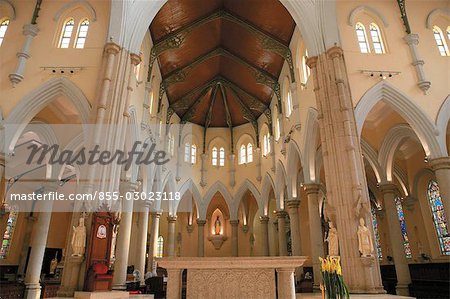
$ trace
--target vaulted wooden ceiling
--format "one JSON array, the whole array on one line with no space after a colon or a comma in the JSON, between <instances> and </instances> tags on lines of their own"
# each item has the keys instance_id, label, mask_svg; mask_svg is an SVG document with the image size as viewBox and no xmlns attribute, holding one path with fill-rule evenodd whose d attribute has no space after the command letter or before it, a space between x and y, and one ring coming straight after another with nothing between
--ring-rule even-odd
<instances>
[{"instance_id":1,"label":"vaulted wooden ceiling","mask_svg":"<svg viewBox=\"0 0 450 299\"><path fill-rule=\"evenodd\" d=\"M168 117L177 112L184 122L188 121L207 127L232 127L249 122L256 123L256 119L267 110L274 93L280 98L280 94L278 80L284 61L288 61L292 74L293 68L289 45L296 23L282 4L277 0L169 0L160 10L149 27L154 44L152 51L152 59L158 61L163 78L161 96L166 93L169 101Z\"/></svg>"}]
</instances>

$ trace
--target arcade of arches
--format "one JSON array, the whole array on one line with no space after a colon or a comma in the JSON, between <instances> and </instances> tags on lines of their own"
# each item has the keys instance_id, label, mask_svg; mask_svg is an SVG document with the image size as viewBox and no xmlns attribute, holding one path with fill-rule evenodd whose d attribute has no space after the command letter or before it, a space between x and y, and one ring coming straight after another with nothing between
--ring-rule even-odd
<instances>
[{"instance_id":1,"label":"arcade of arches","mask_svg":"<svg viewBox=\"0 0 450 299\"><path fill-rule=\"evenodd\" d=\"M164 261L193 260L203 263L244 258L267 261L259 257L270 256L275 264L289 256L306 258L303 264L287 273L286 285L293 276L296 293L319 292L321 278L319 257L327 256L334 244L341 259L342 273L351 293L412 295L421 298L448 298L450 251L450 124L450 12L447 1L391 1L315 0L161 0L153 1L45 0L0 0L0 117L1 127L0 298L74 297L79 291L135 289L145 292L156 286L138 287L150 279L170 284L175 270L162 268ZM169 163L80 165L76 163L52 164L48 156L42 161L19 159L28 146L54 145L76 154L92 142L111 152L132 150L135 144L155 144L169 159ZM54 202L51 210L40 210L10 201L13 194L34 194L91 195L100 191L120 195L117 206L110 202L86 204L74 200L59 210ZM361 220L369 230L373 247L364 255L357 232ZM285 272L278 272L278 298L294 298L294 291L283 293ZM129 194L150 194L172 200L126 200ZM106 130L88 138L85 128L96 124ZM170 299L185 293L181 283L167 291ZM330 227L336 227L338 244L329 235Z\"/></svg>"}]
</instances>

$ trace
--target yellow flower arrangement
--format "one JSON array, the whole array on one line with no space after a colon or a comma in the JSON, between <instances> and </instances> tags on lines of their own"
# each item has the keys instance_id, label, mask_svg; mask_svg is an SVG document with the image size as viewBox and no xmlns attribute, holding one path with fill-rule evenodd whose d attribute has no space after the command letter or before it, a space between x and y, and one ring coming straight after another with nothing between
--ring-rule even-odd
<instances>
[{"instance_id":1,"label":"yellow flower arrangement","mask_svg":"<svg viewBox=\"0 0 450 299\"><path fill-rule=\"evenodd\" d=\"M321 264L322 284L321 282L322 297L330 299L345 298L349 298L349 295L347 287L343 281L341 265L340 264L340 257L336 256L328 256L327 258L323 258L319 257Z\"/></svg>"}]
</instances>

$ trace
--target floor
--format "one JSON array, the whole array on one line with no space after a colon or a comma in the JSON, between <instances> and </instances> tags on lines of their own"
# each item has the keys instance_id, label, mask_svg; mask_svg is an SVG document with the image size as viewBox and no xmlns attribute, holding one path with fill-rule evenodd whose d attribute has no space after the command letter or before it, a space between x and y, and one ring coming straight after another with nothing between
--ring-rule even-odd
<instances>
[{"instance_id":1,"label":"floor","mask_svg":"<svg viewBox=\"0 0 450 299\"><path fill-rule=\"evenodd\" d=\"M353 299L367 299L371 298L382 299L403 299L414 298L412 297L398 296L386 294L379 294L375 295L371 294L350 294L350 298ZM296 299L321 299L322 297L320 293L301 293L296 294Z\"/></svg>"}]
</instances>

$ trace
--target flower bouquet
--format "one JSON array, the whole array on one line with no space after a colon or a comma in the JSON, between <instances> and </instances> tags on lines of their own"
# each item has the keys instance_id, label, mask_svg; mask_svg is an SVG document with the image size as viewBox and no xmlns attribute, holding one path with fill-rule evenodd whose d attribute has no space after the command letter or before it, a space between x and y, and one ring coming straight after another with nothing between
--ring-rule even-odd
<instances>
[{"instance_id":1,"label":"flower bouquet","mask_svg":"<svg viewBox=\"0 0 450 299\"><path fill-rule=\"evenodd\" d=\"M328 256L326 259L319 257L321 264L321 268L322 282L320 286L322 293L322 298L331 299L339 299L350 298L349 294L348 289L343 279L342 272L340 264L340 256Z\"/></svg>"}]
</instances>

